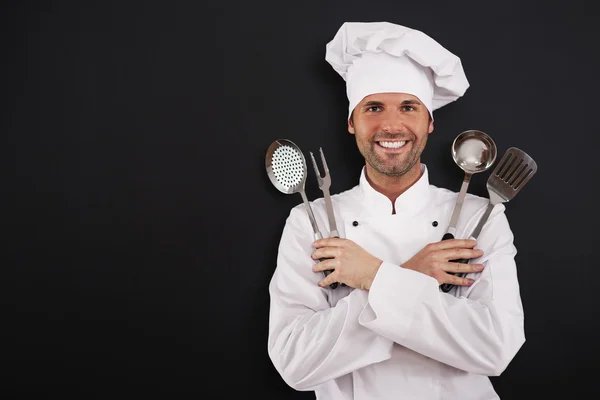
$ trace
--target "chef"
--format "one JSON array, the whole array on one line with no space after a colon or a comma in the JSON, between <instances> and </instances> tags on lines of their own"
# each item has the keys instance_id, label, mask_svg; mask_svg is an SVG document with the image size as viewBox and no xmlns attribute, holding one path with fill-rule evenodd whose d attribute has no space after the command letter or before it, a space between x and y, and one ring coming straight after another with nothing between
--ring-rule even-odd
<instances>
[{"instance_id":1,"label":"chef","mask_svg":"<svg viewBox=\"0 0 600 400\"><path fill-rule=\"evenodd\" d=\"M289 386L300 391L313 391L319 400L429 399L452 400L490 400L499 398L488 377L502 374L524 342L524 317L517 277L514 240L502 204L496 206L476 241L466 240L489 202L484 198L467 194L454 239L441 241L456 202L456 193L430 184L426 167L420 157L434 128L433 111L462 97L469 86L460 59L423 32L387 22L365 23L344 23L326 47L326 59L346 82L348 108L348 129L365 161L356 186L332 197L340 238L326 238L315 241L307 213L302 204L292 209L286 221L278 249L277 265L269 286L270 302L268 353L277 371ZM324 202L321 197L311 204L320 227L329 226ZM444 282L455 286L447 293L439 288ZM455 262L460 259L470 259L469 263ZM332 288L334 282L346 284Z\"/></svg>"}]
</instances>

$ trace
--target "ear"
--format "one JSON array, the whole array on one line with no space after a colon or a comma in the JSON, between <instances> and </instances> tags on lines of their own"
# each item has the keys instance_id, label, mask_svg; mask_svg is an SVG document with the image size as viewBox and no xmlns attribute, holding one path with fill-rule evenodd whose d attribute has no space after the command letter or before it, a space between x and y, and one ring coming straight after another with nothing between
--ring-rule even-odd
<instances>
[{"instance_id":1,"label":"ear","mask_svg":"<svg viewBox=\"0 0 600 400\"><path fill-rule=\"evenodd\" d=\"M433 132L434 128L434 124L433 119L430 118L429 122L428 133L429 134L431 134Z\"/></svg>"},{"instance_id":2,"label":"ear","mask_svg":"<svg viewBox=\"0 0 600 400\"><path fill-rule=\"evenodd\" d=\"M355 130L354 125L352 119L349 119L348 122L348 130L350 134L355 134Z\"/></svg>"}]
</instances>

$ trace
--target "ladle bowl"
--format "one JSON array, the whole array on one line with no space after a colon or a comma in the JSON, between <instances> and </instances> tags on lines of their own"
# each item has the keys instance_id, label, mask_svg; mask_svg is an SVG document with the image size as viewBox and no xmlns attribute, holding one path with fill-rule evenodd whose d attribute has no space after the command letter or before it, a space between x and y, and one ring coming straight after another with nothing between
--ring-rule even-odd
<instances>
[{"instance_id":1,"label":"ladle bowl","mask_svg":"<svg viewBox=\"0 0 600 400\"><path fill-rule=\"evenodd\" d=\"M496 159L497 153L497 148L495 142L484 132L476 130L468 130L458 135L455 139L452 145L452 158L459 167L467 173L472 174L482 172L487 170L492 166Z\"/></svg>"}]
</instances>

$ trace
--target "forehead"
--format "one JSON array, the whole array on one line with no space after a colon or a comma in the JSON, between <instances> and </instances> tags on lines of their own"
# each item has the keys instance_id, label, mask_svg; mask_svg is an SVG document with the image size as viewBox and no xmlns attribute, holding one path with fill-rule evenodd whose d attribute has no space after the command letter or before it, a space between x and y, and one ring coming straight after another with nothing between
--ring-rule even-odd
<instances>
[{"instance_id":1,"label":"forehead","mask_svg":"<svg viewBox=\"0 0 600 400\"><path fill-rule=\"evenodd\" d=\"M365 97L360 103L363 104L369 102L394 103L401 103L405 101L416 101L421 103L418 97L411 94L405 93L375 93L377 94L372 94Z\"/></svg>"}]
</instances>

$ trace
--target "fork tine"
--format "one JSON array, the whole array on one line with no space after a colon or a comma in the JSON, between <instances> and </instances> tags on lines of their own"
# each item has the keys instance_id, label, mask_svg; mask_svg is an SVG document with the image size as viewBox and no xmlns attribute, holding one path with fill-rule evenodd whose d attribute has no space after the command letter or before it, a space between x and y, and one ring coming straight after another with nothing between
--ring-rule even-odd
<instances>
[{"instance_id":1,"label":"fork tine","mask_svg":"<svg viewBox=\"0 0 600 400\"><path fill-rule=\"evenodd\" d=\"M322 148L318 149L320 150L321 158L324 170L325 170L325 174L326 176L329 175L329 171L324 154Z\"/></svg>"},{"instance_id":2,"label":"fork tine","mask_svg":"<svg viewBox=\"0 0 600 400\"><path fill-rule=\"evenodd\" d=\"M312 152L310 152L310 155L314 169L316 175L319 180L320 180L321 176L320 172L317 165L316 161Z\"/></svg>"}]
</instances>

